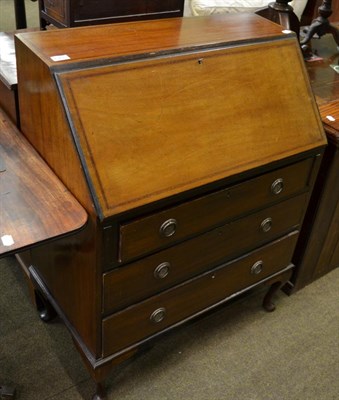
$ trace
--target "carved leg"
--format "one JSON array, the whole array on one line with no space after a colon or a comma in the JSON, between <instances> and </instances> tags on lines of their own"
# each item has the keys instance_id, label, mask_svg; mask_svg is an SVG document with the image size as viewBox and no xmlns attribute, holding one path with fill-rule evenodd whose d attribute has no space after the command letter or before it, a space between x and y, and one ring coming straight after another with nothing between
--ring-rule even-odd
<instances>
[{"instance_id":1,"label":"carved leg","mask_svg":"<svg viewBox=\"0 0 339 400\"><path fill-rule=\"evenodd\" d=\"M266 311L271 312L273 312L276 308L275 304L273 302L273 297L277 291L281 288L283 283L280 281L273 283L270 287L264 298L263 303L263 307Z\"/></svg>"},{"instance_id":2,"label":"carved leg","mask_svg":"<svg viewBox=\"0 0 339 400\"><path fill-rule=\"evenodd\" d=\"M49 322L55 318L56 318L57 314L55 310L51 304L40 291L36 289L35 292L35 299L38 312L40 317L42 321L47 322Z\"/></svg>"},{"instance_id":3,"label":"carved leg","mask_svg":"<svg viewBox=\"0 0 339 400\"><path fill-rule=\"evenodd\" d=\"M14 389L10 387L2 386L0 384L0 399L9 399L13 400L15 397L15 389Z\"/></svg>"},{"instance_id":4,"label":"carved leg","mask_svg":"<svg viewBox=\"0 0 339 400\"><path fill-rule=\"evenodd\" d=\"M92 400L101 400L105 399L106 393L105 389L104 382L97 382L96 385L96 391L94 395L93 396Z\"/></svg>"}]
</instances>

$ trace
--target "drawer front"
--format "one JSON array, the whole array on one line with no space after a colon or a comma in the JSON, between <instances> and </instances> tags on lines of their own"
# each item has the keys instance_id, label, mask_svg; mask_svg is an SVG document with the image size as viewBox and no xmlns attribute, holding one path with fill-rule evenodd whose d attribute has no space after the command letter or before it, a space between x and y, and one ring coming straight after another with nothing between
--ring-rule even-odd
<instances>
[{"instance_id":1,"label":"drawer front","mask_svg":"<svg viewBox=\"0 0 339 400\"><path fill-rule=\"evenodd\" d=\"M103 357L108 356L140 341L216 304L231 295L255 284L288 266L290 262L298 235L296 231L289 235L228 264L222 266L195 278L185 284L179 285L157 296L152 297L147 300L130 307L103 320Z\"/></svg>"},{"instance_id":2,"label":"drawer front","mask_svg":"<svg viewBox=\"0 0 339 400\"><path fill-rule=\"evenodd\" d=\"M152 215L121 225L120 230L120 236L119 257L121 262L126 262L144 254L204 231L225 221L233 219L241 215L292 195L300 191L307 189L309 178L313 163L312 158L261 176L217 192Z\"/></svg>"},{"instance_id":3,"label":"drawer front","mask_svg":"<svg viewBox=\"0 0 339 400\"><path fill-rule=\"evenodd\" d=\"M183 7L182 0L119 0L77 0L77 6L75 12L76 20L103 18L133 16L135 17L147 14L160 13L168 12L169 13L173 12L180 13Z\"/></svg>"},{"instance_id":4,"label":"drawer front","mask_svg":"<svg viewBox=\"0 0 339 400\"><path fill-rule=\"evenodd\" d=\"M298 227L302 220L307 203L307 195L303 194L285 201L235 221L214 229L193 239L184 242L134 263L114 269L103 276L104 297L103 302L103 313L108 313L132 304L219 264L266 243Z\"/></svg>"},{"instance_id":5,"label":"drawer front","mask_svg":"<svg viewBox=\"0 0 339 400\"><path fill-rule=\"evenodd\" d=\"M65 22L66 16L66 0L44 0L44 11L51 17L61 22Z\"/></svg>"}]
</instances>

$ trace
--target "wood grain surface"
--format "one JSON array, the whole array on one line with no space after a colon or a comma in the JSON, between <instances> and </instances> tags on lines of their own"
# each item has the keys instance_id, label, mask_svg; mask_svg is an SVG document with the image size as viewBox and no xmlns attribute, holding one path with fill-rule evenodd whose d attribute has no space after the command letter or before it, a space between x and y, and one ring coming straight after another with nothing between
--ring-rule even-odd
<instances>
[{"instance_id":1,"label":"wood grain surface","mask_svg":"<svg viewBox=\"0 0 339 400\"><path fill-rule=\"evenodd\" d=\"M155 201L240 173L253 168L307 151L325 144L323 129L296 42L292 38L247 46L235 46L163 58L143 60L91 69L60 73L59 77L65 98L65 108L69 114L74 135L98 199L103 217L107 217ZM289 78L298 75L298 80Z\"/></svg>"},{"instance_id":2,"label":"wood grain surface","mask_svg":"<svg viewBox=\"0 0 339 400\"><path fill-rule=\"evenodd\" d=\"M66 189L35 151L9 121L4 113L0 109L0 239L0 255L5 255L28 246L80 229L87 222L87 214L77 201Z\"/></svg>"},{"instance_id":3,"label":"wood grain surface","mask_svg":"<svg viewBox=\"0 0 339 400\"><path fill-rule=\"evenodd\" d=\"M138 54L148 54L159 51L163 52L183 48L195 48L203 46L232 41L254 41L264 38L273 38L281 35L282 27L253 14L233 14L208 17L192 18L173 18L167 19L75 28L18 34L17 37L40 56L44 63L50 66L57 66L87 60L93 60L103 58L113 58L125 56L134 56ZM51 56L67 54L70 59L57 61L52 61Z\"/></svg>"}]
</instances>

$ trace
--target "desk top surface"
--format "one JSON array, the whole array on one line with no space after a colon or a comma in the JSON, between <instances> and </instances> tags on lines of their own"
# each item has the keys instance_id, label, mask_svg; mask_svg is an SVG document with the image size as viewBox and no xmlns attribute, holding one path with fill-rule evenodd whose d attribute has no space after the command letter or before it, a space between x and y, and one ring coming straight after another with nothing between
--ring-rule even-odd
<instances>
[{"instance_id":1,"label":"desk top surface","mask_svg":"<svg viewBox=\"0 0 339 400\"><path fill-rule=\"evenodd\" d=\"M102 59L114 59L145 54L150 55L160 52L176 52L181 49L190 50L203 46L228 43L254 42L260 40L266 40L289 35L283 35L281 26L252 13L240 13L229 15L219 15L204 17L162 19L73 28L26 33L17 35L16 42L23 42L39 56L44 63L50 67L61 66L74 63Z\"/></svg>"},{"instance_id":2,"label":"desk top surface","mask_svg":"<svg viewBox=\"0 0 339 400\"><path fill-rule=\"evenodd\" d=\"M84 209L69 192L21 134L8 120L0 109L0 257L24 248L77 230L84 226L87 220L87 215Z\"/></svg>"}]
</instances>

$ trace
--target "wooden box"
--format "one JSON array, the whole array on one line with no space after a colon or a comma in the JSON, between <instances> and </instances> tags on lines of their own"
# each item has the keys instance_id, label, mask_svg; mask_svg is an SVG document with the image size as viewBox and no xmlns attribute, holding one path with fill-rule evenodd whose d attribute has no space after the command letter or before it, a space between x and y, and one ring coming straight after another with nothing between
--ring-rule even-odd
<instances>
[{"instance_id":1,"label":"wooden box","mask_svg":"<svg viewBox=\"0 0 339 400\"><path fill-rule=\"evenodd\" d=\"M100 385L111 366L130 356L143 344L186 321L260 284L273 284L273 290L288 280L294 268L293 254L326 141L295 36L282 33L280 27L258 16L244 15L162 20L20 34L16 36L19 94L22 132L88 214L88 221L80 232L32 248L30 273L36 289L64 320L95 380ZM265 301L266 308L272 310L271 290Z\"/></svg>"}]
</instances>

